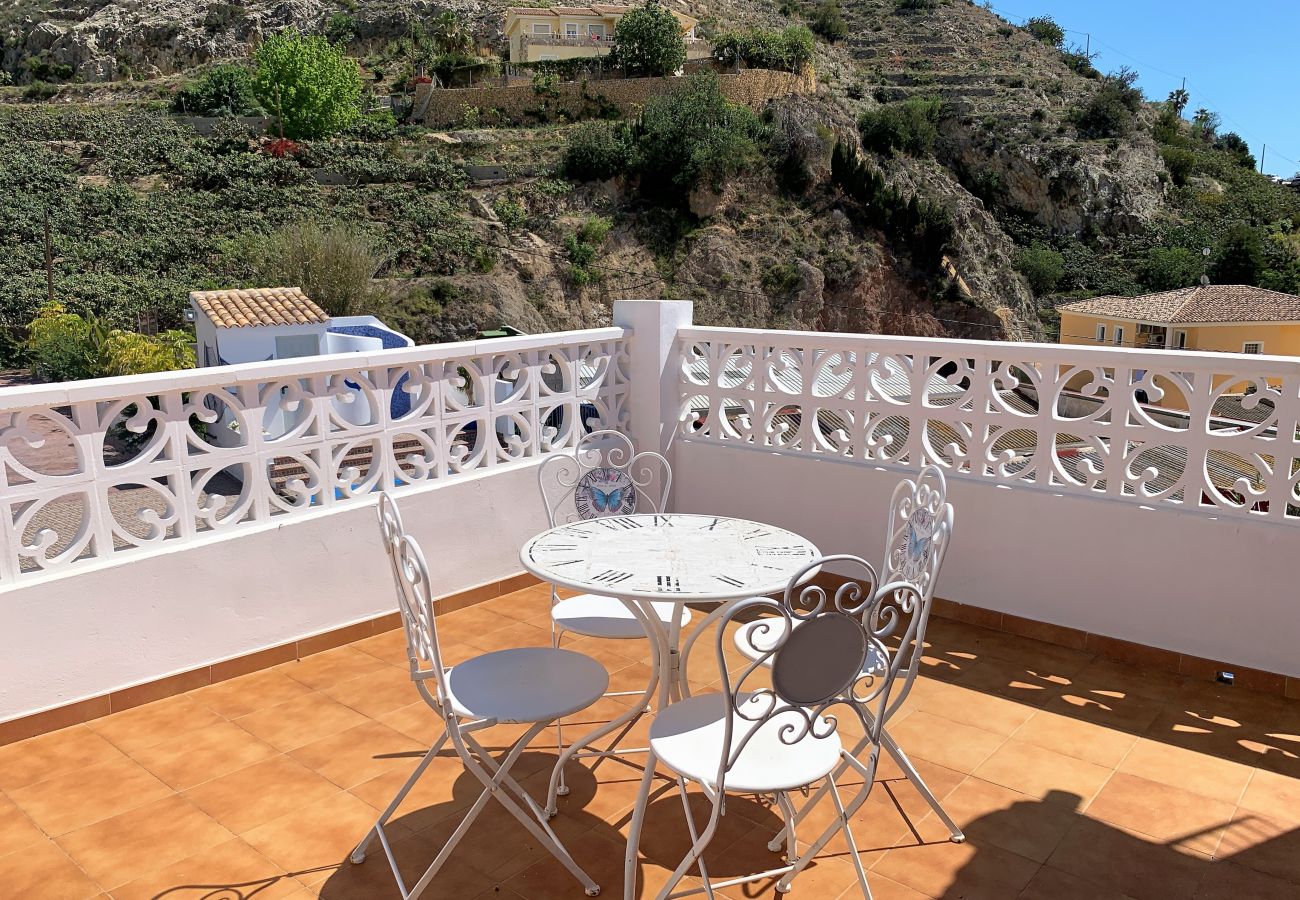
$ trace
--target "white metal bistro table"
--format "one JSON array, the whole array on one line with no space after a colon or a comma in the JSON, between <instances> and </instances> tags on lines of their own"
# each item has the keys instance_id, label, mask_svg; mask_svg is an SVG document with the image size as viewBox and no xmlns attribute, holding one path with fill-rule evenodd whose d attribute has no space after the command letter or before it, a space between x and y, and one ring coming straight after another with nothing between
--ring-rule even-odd
<instances>
[{"instance_id":1,"label":"white metal bistro table","mask_svg":"<svg viewBox=\"0 0 1300 900\"><path fill-rule=\"evenodd\" d=\"M644 695L623 714L580 738L564 750L553 772L545 810L555 814L558 780L563 767L576 753L642 715L658 691L658 709L690 694L680 664L681 634L679 613L665 626L649 604L669 602L677 604L694 603L718 604L691 630L688 640L694 640L725 611L728 602L785 590L790 578L820 552L810 541L788 530L752 521L718 516L683 514L648 514L596 518L557 526L530 539L519 553L525 570L558 587L610 597L612 602L623 602L645 629L651 642L651 675Z\"/></svg>"}]
</instances>

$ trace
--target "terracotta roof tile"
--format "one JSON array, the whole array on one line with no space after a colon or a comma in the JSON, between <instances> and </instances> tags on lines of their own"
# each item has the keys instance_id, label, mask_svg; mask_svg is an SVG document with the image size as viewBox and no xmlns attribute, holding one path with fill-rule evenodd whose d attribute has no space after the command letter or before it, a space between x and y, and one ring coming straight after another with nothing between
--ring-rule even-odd
<instances>
[{"instance_id":1,"label":"terracotta roof tile","mask_svg":"<svg viewBox=\"0 0 1300 900\"><path fill-rule=\"evenodd\" d=\"M1104 296L1091 298L1062 305L1058 308L1064 312L1170 324L1190 324L1264 322L1300 322L1300 297L1245 285L1203 285L1134 297Z\"/></svg>"},{"instance_id":2,"label":"terracotta roof tile","mask_svg":"<svg viewBox=\"0 0 1300 900\"><path fill-rule=\"evenodd\" d=\"M273 288L238 289L191 292L189 296L194 305L219 327L232 328L316 324L329 322L329 315L309 298L297 287L277 287Z\"/></svg>"}]
</instances>

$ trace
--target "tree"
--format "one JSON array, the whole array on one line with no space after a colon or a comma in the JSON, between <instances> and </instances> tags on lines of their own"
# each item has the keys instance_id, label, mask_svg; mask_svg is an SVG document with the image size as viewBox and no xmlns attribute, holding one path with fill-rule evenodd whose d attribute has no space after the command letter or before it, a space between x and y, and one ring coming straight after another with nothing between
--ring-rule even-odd
<instances>
[{"instance_id":1,"label":"tree","mask_svg":"<svg viewBox=\"0 0 1300 900\"><path fill-rule=\"evenodd\" d=\"M1055 290L1064 274L1064 258L1062 254L1041 243L1035 243L1030 247L1019 251L1015 258L1015 267L1028 281L1035 295L1043 295Z\"/></svg>"},{"instance_id":2,"label":"tree","mask_svg":"<svg viewBox=\"0 0 1300 900\"><path fill-rule=\"evenodd\" d=\"M811 32L805 26L791 26L779 31L770 29L750 29L746 31L730 31L717 36L714 41L714 58L728 66L742 62L749 67L796 71L804 70L812 62L815 43Z\"/></svg>"},{"instance_id":3,"label":"tree","mask_svg":"<svg viewBox=\"0 0 1300 900\"><path fill-rule=\"evenodd\" d=\"M623 16L616 25L612 56L631 76L665 76L674 74L683 67L686 61L686 50L680 23L669 10L656 4L634 9Z\"/></svg>"},{"instance_id":4,"label":"tree","mask_svg":"<svg viewBox=\"0 0 1300 900\"><path fill-rule=\"evenodd\" d=\"M1190 99L1190 94L1184 89L1180 88L1170 92L1166 102L1169 107L1173 109L1176 115L1181 117Z\"/></svg>"},{"instance_id":5,"label":"tree","mask_svg":"<svg viewBox=\"0 0 1300 900\"><path fill-rule=\"evenodd\" d=\"M371 293L371 280L383 261L371 240L360 232L345 226L322 227L314 223L308 222L283 228L252 248L254 278L262 284L296 285L332 315L343 316L355 313Z\"/></svg>"},{"instance_id":6,"label":"tree","mask_svg":"<svg viewBox=\"0 0 1300 900\"><path fill-rule=\"evenodd\" d=\"M1194 134L1206 143L1212 143L1215 137L1221 121L1219 114L1204 108L1199 108L1193 116L1192 125Z\"/></svg>"},{"instance_id":7,"label":"tree","mask_svg":"<svg viewBox=\"0 0 1300 900\"><path fill-rule=\"evenodd\" d=\"M1141 91L1136 87L1137 73L1127 68L1121 68L1118 72L1107 75L1089 101L1082 107L1073 111L1072 118L1082 137L1087 138L1124 137L1131 130L1134 118L1141 105L1143 99Z\"/></svg>"},{"instance_id":8,"label":"tree","mask_svg":"<svg viewBox=\"0 0 1300 900\"><path fill-rule=\"evenodd\" d=\"M242 65L232 64L216 65L177 92L173 105L176 110L184 115L207 116L233 116L258 115L263 111L257 101L251 72Z\"/></svg>"},{"instance_id":9,"label":"tree","mask_svg":"<svg viewBox=\"0 0 1300 900\"><path fill-rule=\"evenodd\" d=\"M1065 36L1064 30L1050 16L1039 16L1028 19L1023 26L1024 30L1036 39L1053 47L1060 48L1063 44Z\"/></svg>"},{"instance_id":10,"label":"tree","mask_svg":"<svg viewBox=\"0 0 1300 900\"><path fill-rule=\"evenodd\" d=\"M702 184L716 190L729 178L750 167L760 159L759 139L763 136L763 127L757 116L746 107L732 103L722 96L717 75L711 72L700 72L687 79L684 85L670 94L653 97L647 104L633 131L643 196L662 205L687 206L691 190Z\"/></svg>"},{"instance_id":11,"label":"tree","mask_svg":"<svg viewBox=\"0 0 1300 900\"><path fill-rule=\"evenodd\" d=\"M1230 284L1257 285L1267 266L1263 238L1259 230L1243 223L1238 223L1227 230L1220 242L1210 274L1217 284Z\"/></svg>"},{"instance_id":12,"label":"tree","mask_svg":"<svg viewBox=\"0 0 1300 900\"><path fill-rule=\"evenodd\" d=\"M258 97L278 120L283 136L295 139L316 139L330 136L345 128L358 116L361 91L361 76L356 62L345 55L341 47L332 44L324 37L303 35L294 28L269 37L255 52L257 70L254 82Z\"/></svg>"},{"instance_id":13,"label":"tree","mask_svg":"<svg viewBox=\"0 0 1300 900\"><path fill-rule=\"evenodd\" d=\"M439 50L443 53L467 53L472 49L474 43L472 33L455 13L451 11L444 11L435 18L433 32L433 36Z\"/></svg>"},{"instance_id":14,"label":"tree","mask_svg":"<svg viewBox=\"0 0 1300 900\"><path fill-rule=\"evenodd\" d=\"M1162 291L1194 286L1202 273L1203 259L1200 253L1182 247L1157 247L1150 250L1142 269L1142 279L1144 284L1154 291Z\"/></svg>"},{"instance_id":15,"label":"tree","mask_svg":"<svg viewBox=\"0 0 1300 900\"><path fill-rule=\"evenodd\" d=\"M822 0L816 8L810 21L811 30L832 43L847 36L849 32L848 27L842 15L838 0Z\"/></svg>"},{"instance_id":16,"label":"tree","mask_svg":"<svg viewBox=\"0 0 1300 900\"><path fill-rule=\"evenodd\" d=\"M588 122L576 126L570 133L562 164L563 173L568 178L579 181L603 180L628 172L635 154L624 125L605 122Z\"/></svg>"},{"instance_id":17,"label":"tree","mask_svg":"<svg viewBox=\"0 0 1300 900\"><path fill-rule=\"evenodd\" d=\"M1251 153L1247 142L1240 136L1232 131L1218 136L1214 142L1215 149L1231 154L1235 157L1239 165L1252 170L1256 168L1256 159Z\"/></svg>"},{"instance_id":18,"label":"tree","mask_svg":"<svg viewBox=\"0 0 1300 900\"><path fill-rule=\"evenodd\" d=\"M913 97L903 101L884 105L876 109L865 111L858 122L864 148L886 155L896 150L918 158L932 153L938 134L938 124L941 112L941 101L933 98Z\"/></svg>"}]
</instances>

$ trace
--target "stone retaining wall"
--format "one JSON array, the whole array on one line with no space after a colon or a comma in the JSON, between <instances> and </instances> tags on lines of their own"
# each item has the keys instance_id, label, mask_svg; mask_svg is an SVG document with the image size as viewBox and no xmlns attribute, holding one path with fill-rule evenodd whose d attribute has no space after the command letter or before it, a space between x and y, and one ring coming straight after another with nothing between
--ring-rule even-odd
<instances>
[{"instance_id":1,"label":"stone retaining wall","mask_svg":"<svg viewBox=\"0 0 1300 900\"><path fill-rule=\"evenodd\" d=\"M532 85L512 86L499 85L459 89L434 89L429 85L419 85L414 98L413 119L431 127L482 124L516 124L552 120L561 114L573 119L597 116L614 109L624 115L634 113L652 97L670 91L683 83L681 78L666 77L559 83L546 93L538 93ZM816 88L815 76L760 69L747 69L739 72L718 75L722 92L729 100L755 107L772 98L814 92Z\"/></svg>"}]
</instances>

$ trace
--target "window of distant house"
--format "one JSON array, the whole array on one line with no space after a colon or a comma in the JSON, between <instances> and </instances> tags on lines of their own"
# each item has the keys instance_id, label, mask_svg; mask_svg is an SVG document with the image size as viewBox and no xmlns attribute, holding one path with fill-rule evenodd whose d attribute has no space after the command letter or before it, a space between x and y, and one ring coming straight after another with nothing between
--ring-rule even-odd
<instances>
[{"instance_id":1,"label":"window of distant house","mask_svg":"<svg viewBox=\"0 0 1300 900\"><path fill-rule=\"evenodd\" d=\"M602 24L590 24L588 27L588 35L601 39L605 38L606 34L606 26Z\"/></svg>"},{"instance_id":2,"label":"window of distant house","mask_svg":"<svg viewBox=\"0 0 1300 900\"><path fill-rule=\"evenodd\" d=\"M1103 323L1096 326L1096 341L1100 343L1104 343L1106 339L1106 327Z\"/></svg>"},{"instance_id":3,"label":"window of distant house","mask_svg":"<svg viewBox=\"0 0 1300 900\"><path fill-rule=\"evenodd\" d=\"M1124 327L1117 326L1114 331L1114 345L1122 345L1124 341Z\"/></svg>"},{"instance_id":4,"label":"window of distant house","mask_svg":"<svg viewBox=\"0 0 1300 900\"><path fill-rule=\"evenodd\" d=\"M535 35L549 35L551 32L551 27L549 23L534 23L532 26L532 33Z\"/></svg>"},{"instance_id":5,"label":"window of distant house","mask_svg":"<svg viewBox=\"0 0 1300 900\"><path fill-rule=\"evenodd\" d=\"M579 33L578 23L565 23L564 28L566 38L577 38Z\"/></svg>"},{"instance_id":6,"label":"window of distant house","mask_svg":"<svg viewBox=\"0 0 1300 900\"><path fill-rule=\"evenodd\" d=\"M1263 344L1260 342L1244 342L1242 352L1246 354L1262 354L1263 348Z\"/></svg>"}]
</instances>

